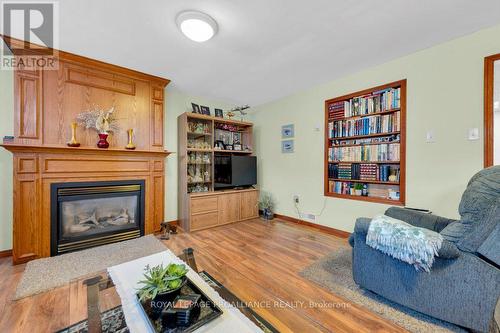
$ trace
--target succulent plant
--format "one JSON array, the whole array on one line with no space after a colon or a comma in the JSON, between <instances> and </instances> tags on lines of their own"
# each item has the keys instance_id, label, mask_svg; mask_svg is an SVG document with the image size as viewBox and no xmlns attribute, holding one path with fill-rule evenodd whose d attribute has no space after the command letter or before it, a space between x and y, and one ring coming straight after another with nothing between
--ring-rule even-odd
<instances>
[{"instance_id":1,"label":"succulent plant","mask_svg":"<svg viewBox=\"0 0 500 333\"><path fill-rule=\"evenodd\" d=\"M185 265L172 263L165 267L162 264L151 268L148 264L145 268L144 279L138 282L143 285L138 291L139 299L140 301L151 300L155 299L157 295L166 292L179 288L182 283L182 279L188 271Z\"/></svg>"}]
</instances>

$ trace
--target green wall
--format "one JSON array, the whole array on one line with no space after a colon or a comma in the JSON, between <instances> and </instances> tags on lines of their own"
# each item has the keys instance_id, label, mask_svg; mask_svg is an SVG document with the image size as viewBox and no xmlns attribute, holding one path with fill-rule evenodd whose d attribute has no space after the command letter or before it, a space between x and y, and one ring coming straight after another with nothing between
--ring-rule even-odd
<instances>
[{"instance_id":1,"label":"green wall","mask_svg":"<svg viewBox=\"0 0 500 333\"><path fill-rule=\"evenodd\" d=\"M165 133L165 149L175 153L166 158L165 199L165 220L177 220L177 116L182 113L191 110L191 102L203 105L209 106L212 112L214 107L218 108L227 109L230 105L189 95L176 91L167 85L166 94L166 101L165 105L166 111L165 124L164 129ZM3 149L0 149L0 180L3 189L0 193L0 251L12 248L12 154ZM6 135L13 135L13 73L10 71L0 71L0 109L2 113L0 124L0 140Z\"/></svg>"},{"instance_id":2,"label":"green wall","mask_svg":"<svg viewBox=\"0 0 500 333\"><path fill-rule=\"evenodd\" d=\"M407 91L407 206L431 209L435 213L451 217L458 217L457 207L462 193L470 177L483 167L483 57L500 52L500 25L392 61L255 108L251 118L255 123L255 134L259 171L259 184L262 189L271 192L277 201L276 212L297 218L297 212L293 204L292 195L299 194L301 203L299 208L302 212L319 214L325 204L323 214L315 219L317 223L352 232L356 217L366 216L370 217L383 212L389 206L336 198L324 198L323 190L324 100L405 78L408 80ZM280 143L280 127L287 124L295 124L295 154L281 154ZM481 139L476 141L467 140L468 128L479 127ZM426 133L429 129L435 132L436 143L426 143Z\"/></svg>"},{"instance_id":3,"label":"green wall","mask_svg":"<svg viewBox=\"0 0 500 333\"><path fill-rule=\"evenodd\" d=\"M0 182L2 185L2 191L0 191L0 251L12 248L12 213L13 197L12 193L13 185L12 181L13 167L12 154L0 147ZM0 120L0 143L4 135L13 135L13 125L14 121L13 104L13 72L10 71L0 70L0 109L1 115Z\"/></svg>"}]
</instances>

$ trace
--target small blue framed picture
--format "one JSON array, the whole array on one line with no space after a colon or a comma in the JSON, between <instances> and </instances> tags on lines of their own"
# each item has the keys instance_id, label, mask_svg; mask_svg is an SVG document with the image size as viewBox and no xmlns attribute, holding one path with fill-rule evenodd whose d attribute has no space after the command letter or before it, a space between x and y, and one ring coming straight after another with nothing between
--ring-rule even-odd
<instances>
[{"instance_id":1,"label":"small blue framed picture","mask_svg":"<svg viewBox=\"0 0 500 333\"><path fill-rule=\"evenodd\" d=\"M290 125L283 125L281 129L281 131L282 139L293 138L294 136L294 125L292 124L288 124Z\"/></svg>"},{"instance_id":2,"label":"small blue framed picture","mask_svg":"<svg viewBox=\"0 0 500 333\"><path fill-rule=\"evenodd\" d=\"M294 141L292 140L285 140L283 141L282 142L282 153L293 153L294 151Z\"/></svg>"}]
</instances>

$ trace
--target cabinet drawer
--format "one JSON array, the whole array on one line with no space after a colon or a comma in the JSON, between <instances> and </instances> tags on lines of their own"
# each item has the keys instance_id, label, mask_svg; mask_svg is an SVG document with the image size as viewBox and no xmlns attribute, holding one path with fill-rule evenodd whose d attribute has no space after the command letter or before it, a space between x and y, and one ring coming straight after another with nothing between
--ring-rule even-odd
<instances>
[{"instance_id":1,"label":"cabinet drawer","mask_svg":"<svg viewBox=\"0 0 500 333\"><path fill-rule=\"evenodd\" d=\"M214 226L218 224L218 215L217 211L212 213L200 214L191 216L191 230L196 230L210 227Z\"/></svg>"},{"instance_id":2,"label":"cabinet drawer","mask_svg":"<svg viewBox=\"0 0 500 333\"><path fill-rule=\"evenodd\" d=\"M202 213L200 212L216 211L218 207L218 199L217 195L212 197L202 198L195 198L191 199L191 214Z\"/></svg>"}]
</instances>

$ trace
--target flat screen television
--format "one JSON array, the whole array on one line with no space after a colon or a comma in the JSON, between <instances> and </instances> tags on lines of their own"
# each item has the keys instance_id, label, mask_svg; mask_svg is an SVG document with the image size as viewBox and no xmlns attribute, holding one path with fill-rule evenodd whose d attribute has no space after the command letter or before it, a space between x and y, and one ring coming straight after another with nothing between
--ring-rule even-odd
<instances>
[{"instance_id":1,"label":"flat screen television","mask_svg":"<svg viewBox=\"0 0 500 333\"><path fill-rule=\"evenodd\" d=\"M214 185L215 189L247 187L257 184L257 164L255 156L242 156L238 155L216 154L214 158Z\"/></svg>"}]
</instances>

